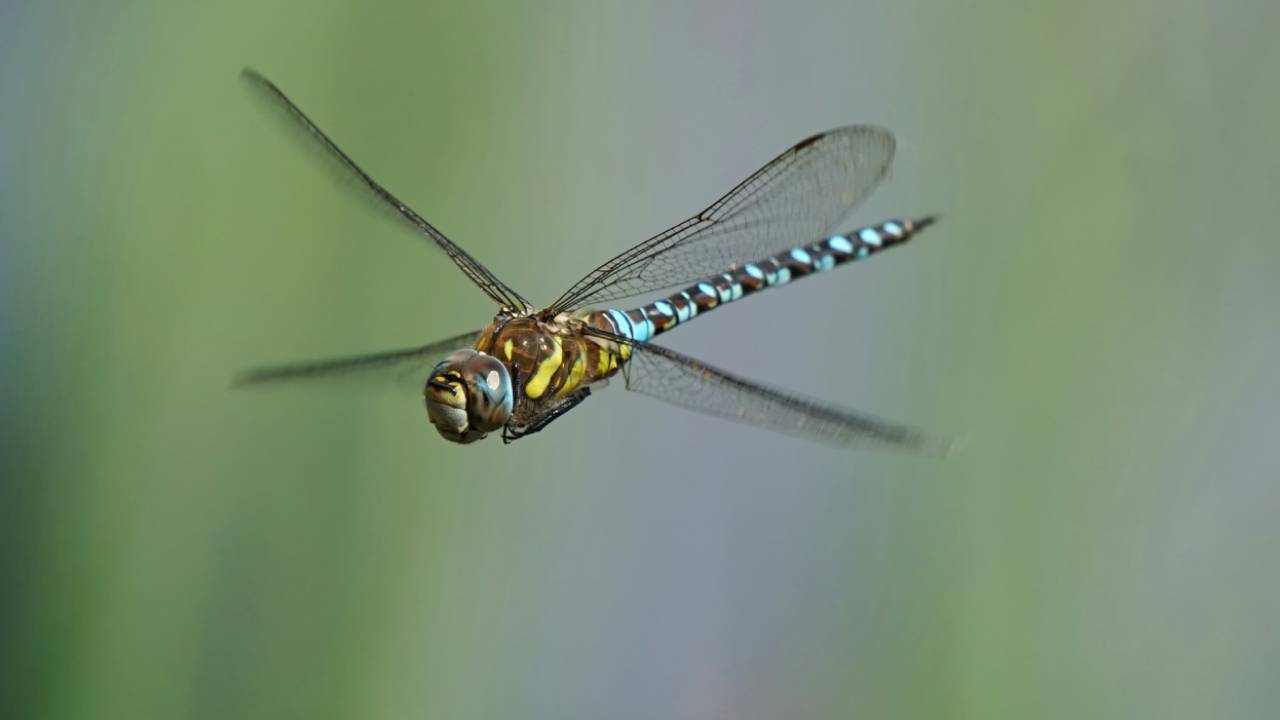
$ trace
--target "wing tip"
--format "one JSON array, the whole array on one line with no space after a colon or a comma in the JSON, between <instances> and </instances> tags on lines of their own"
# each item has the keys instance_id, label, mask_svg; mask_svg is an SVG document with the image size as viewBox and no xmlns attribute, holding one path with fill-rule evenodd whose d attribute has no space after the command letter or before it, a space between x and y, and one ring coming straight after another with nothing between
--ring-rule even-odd
<instances>
[{"instance_id":1,"label":"wing tip","mask_svg":"<svg viewBox=\"0 0 1280 720\"><path fill-rule=\"evenodd\" d=\"M239 73L239 77L245 81L263 85L271 85L271 82L257 70L251 66L246 65L242 67Z\"/></svg>"},{"instance_id":2,"label":"wing tip","mask_svg":"<svg viewBox=\"0 0 1280 720\"><path fill-rule=\"evenodd\" d=\"M237 390L251 386L260 385L272 379L280 373L271 370L263 369L251 369L239 371L233 375L228 386L232 390Z\"/></svg>"},{"instance_id":3,"label":"wing tip","mask_svg":"<svg viewBox=\"0 0 1280 720\"><path fill-rule=\"evenodd\" d=\"M924 433L913 432L906 445L911 451L921 456L936 459L944 459L950 451L952 444L950 438L942 437Z\"/></svg>"},{"instance_id":4,"label":"wing tip","mask_svg":"<svg viewBox=\"0 0 1280 720\"><path fill-rule=\"evenodd\" d=\"M792 149L795 151L800 151L813 144L832 134L835 131L826 131L817 133L805 138L794 145Z\"/></svg>"},{"instance_id":5,"label":"wing tip","mask_svg":"<svg viewBox=\"0 0 1280 720\"><path fill-rule=\"evenodd\" d=\"M952 443L950 438L929 433L906 426L887 424L875 429L872 434L873 444L885 449L895 449L906 454L939 459L944 458L950 450Z\"/></svg>"}]
</instances>

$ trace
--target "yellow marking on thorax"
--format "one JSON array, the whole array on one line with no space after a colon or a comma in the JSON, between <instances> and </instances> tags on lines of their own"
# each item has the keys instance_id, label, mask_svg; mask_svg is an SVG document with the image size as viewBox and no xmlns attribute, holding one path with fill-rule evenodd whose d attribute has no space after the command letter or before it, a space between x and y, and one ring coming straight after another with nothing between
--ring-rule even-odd
<instances>
[{"instance_id":1,"label":"yellow marking on thorax","mask_svg":"<svg viewBox=\"0 0 1280 720\"><path fill-rule=\"evenodd\" d=\"M503 351L508 362L510 362L512 357L513 349L513 343L512 339L508 338L504 343L503 347Z\"/></svg>"},{"instance_id":2,"label":"yellow marking on thorax","mask_svg":"<svg viewBox=\"0 0 1280 720\"><path fill-rule=\"evenodd\" d=\"M570 369L567 379L557 394L562 396L567 394L577 388L585 373L586 369L586 352L580 351L575 358L574 363Z\"/></svg>"},{"instance_id":3,"label":"yellow marking on thorax","mask_svg":"<svg viewBox=\"0 0 1280 720\"><path fill-rule=\"evenodd\" d=\"M523 390L525 396L534 399L541 397L555 372L563 361L563 349L560 337L552 336L553 353L539 364L533 376L525 384Z\"/></svg>"}]
</instances>

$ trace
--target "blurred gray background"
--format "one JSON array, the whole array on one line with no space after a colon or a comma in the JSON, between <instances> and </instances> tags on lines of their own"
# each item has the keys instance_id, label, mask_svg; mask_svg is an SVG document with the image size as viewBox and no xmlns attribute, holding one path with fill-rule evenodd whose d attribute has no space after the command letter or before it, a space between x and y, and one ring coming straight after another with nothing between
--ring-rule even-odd
<instances>
[{"instance_id":1,"label":"blurred gray background","mask_svg":"<svg viewBox=\"0 0 1280 720\"><path fill-rule=\"evenodd\" d=\"M1 689L14 717L454 717L459 718L1266 717L1277 703L1277 380L1275 197L1279 10L1273 2L877 3L401 3L43 4L19 1L0 8L0 356L3 363ZM453 447L435 437L416 398L356 385L232 393L229 378L247 365L416 345L484 323L493 310L441 254L351 202L245 94L236 74L246 64L272 77L371 173L536 303L548 301L602 260L700 209L790 143L834 125L874 121L898 135L894 174L849 223L938 212L944 221L901 250L727 308L668 337L672 346L738 372L954 437L945 460L845 451L690 414L613 387L527 442Z\"/></svg>"}]
</instances>

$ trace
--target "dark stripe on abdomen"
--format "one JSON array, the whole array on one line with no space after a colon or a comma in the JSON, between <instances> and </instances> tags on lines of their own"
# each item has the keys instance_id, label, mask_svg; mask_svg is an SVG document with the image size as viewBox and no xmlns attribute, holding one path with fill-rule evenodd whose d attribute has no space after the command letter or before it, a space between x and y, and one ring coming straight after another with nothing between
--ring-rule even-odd
<instances>
[{"instance_id":1,"label":"dark stripe on abdomen","mask_svg":"<svg viewBox=\"0 0 1280 720\"><path fill-rule=\"evenodd\" d=\"M679 292L640 308L625 311L613 309L601 312L613 323L618 334L643 342L703 313L766 288L784 285L798 278L828 270L846 262L862 259L885 249L905 242L922 229L935 222L932 216L912 221L889 221L857 230L847 235L836 235L819 242L784 251L758 262L745 264L691 286Z\"/></svg>"}]
</instances>

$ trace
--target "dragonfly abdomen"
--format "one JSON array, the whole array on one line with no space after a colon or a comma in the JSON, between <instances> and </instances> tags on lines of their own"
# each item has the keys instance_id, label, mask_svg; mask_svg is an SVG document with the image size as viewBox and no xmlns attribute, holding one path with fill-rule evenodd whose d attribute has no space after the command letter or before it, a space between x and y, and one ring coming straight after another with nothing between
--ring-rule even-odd
<instances>
[{"instance_id":1,"label":"dragonfly abdomen","mask_svg":"<svg viewBox=\"0 0 1280 720\"><path fill-rule=\"evenodd\" d=\"M629 310L611 309L603 312L613 325L617 334L643 343L662 333L701 314L764 289L784 285L807 275L824 272L846 262L862 259L890 247L904 243L920 230L934 222L934 218L926 217L912 221L893 220L862 228L846 235L837 235L818 242L786 250L760 261L739 266L642 307Z\"/></svg>"}]
</instances>

